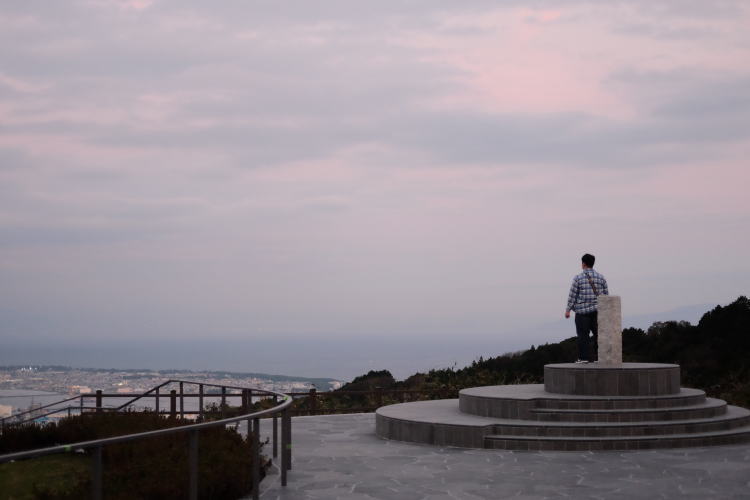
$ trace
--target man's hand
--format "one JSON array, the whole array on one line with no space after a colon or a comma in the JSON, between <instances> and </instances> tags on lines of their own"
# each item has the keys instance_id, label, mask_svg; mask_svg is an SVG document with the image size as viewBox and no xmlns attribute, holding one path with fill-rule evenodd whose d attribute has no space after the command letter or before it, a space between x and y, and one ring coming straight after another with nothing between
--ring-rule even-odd
<instances>
[{"instance_id":1,"label":"man's hand","mask_svg":"<svg viewBox=\"0 0 750 500\"><path fill-rule=\"evenodd\" d=\"M567 318L565 319L570 318L570 311L566 311L565 314L565 318Z\"/></svg>"}]
</instances>

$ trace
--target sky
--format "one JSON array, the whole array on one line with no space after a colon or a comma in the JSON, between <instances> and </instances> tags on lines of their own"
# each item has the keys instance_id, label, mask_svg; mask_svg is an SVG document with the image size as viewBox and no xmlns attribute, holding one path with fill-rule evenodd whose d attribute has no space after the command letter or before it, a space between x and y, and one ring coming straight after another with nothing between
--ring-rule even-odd
<instances>
[{"instance_id":1,"label":"sky","mask_svg":"<svg viewBox=\"0 0 750 500\"><path fill-rule=\"evenodd\" d=\"M326 352L367 350L373 367L387 366L389 357L408 354L417 369L424 346L451 357L459 348L486 356L562 339L566 334L542 327L561 320L570 283L584 252L593 253L614 294L621 295L625 317L657 314L691 306L725 304L748 292L750 233L750 4L743 0L529 1L314 1L293 3L262 1L71 0L0 3L0 335L5 345L0 361L32 361L34 346L52 349L44 360L66 363L65 346L89 346L89 365L113 363L103 352L132 352L117 362L138 366L140 345L179 345L199 358L206 345L227 345L203 369L239 363L237 346L244 345L261 361L285 359L284 350L324 345ZM336 357L313 369L301 358L282 371L314 376L336 376ZM497 353L476 352L491 344Z\"/></svg>"}]
</instances>

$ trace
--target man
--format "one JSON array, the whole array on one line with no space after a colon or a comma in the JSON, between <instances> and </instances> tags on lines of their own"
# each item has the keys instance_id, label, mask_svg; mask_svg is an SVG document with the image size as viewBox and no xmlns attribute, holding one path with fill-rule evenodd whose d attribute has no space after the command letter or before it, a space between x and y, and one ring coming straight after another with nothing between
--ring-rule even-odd
<instances>
[{"instance_id":1,"label":"man","mask_svg":"<svg viewBox=\"0 0 750 500\"><path fill-rule=\"evenodd\" d=\"M597 295L608 295L608 285L604 276L593 270L595 257L588 253L582 256L582 272L574 277L570 290L564 318L569 318L572 309L575 313L575 321L578 343L578 359L575 363L584 363L596 360L598 345L597 302ZM593 336L593 349L590 349L589 336L590 331Z\"/></svg>"}]
</instances>

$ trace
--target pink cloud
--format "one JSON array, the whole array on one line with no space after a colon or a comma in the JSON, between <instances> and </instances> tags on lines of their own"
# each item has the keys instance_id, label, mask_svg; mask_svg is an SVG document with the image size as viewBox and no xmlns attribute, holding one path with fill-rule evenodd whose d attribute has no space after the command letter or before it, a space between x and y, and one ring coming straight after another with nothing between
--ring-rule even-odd
<instances>
[{"instance_id":1,"label":"pink cloud","mask_svg":"<svg viewBox=\"0 0 750 500\"><path fill-rule=\"evenodd\" d=\"M455 67L466 76L461 80L466 91L447 96L435 104L439 107L454 107L469 106L492 112L545 112L588 111L598 115L629 116L627 103L600 84L609 70L606 64L595 64L580 57L578 44L585 45L587 36L569 32L571 28L560 21L563 15L561 11L518 9L505 10L475 18L461 18L460 25L473 24L480 30L474 36L421 33L410 36L404 43L431 50L430 60Z\"/></svg>"},{"instance_id":2,"label":"pink cloud","mask_svg":"<svg viewBox=\"0 0 750 500\"><path fill-rule=\"evenodd\" d=\"M672 165L659 169L647 185L643 186L642 194L646 196L657 197L668 202L676 213L683 214L739 215L746 216L750 211L750 198L747 194L747 187L750 183L750 171L747 166L746 156L732 155L719 161L703 161L685 165ZM747 153L750 143L733 148L737 151L743 150Z\"/></svg>"},{"instance_id":3,"label":"pink cloud","mask_svg":"<svg viewBox=\"0 0 750 500\"><path fill-rule=\"evenodd\" d=\"M18 92L27 93L37 93L49 88L49 84L43 84L8 76L0 73L0 85L5 85Z\"/></svg>"},{"instance_id":4,"label":"pink cloud","mask_svg":"<svg viewBox=\"0 0 750 500\"><path fill-rule=\"evenodd\" d=\"M615 28L643 22L642 15L635 8L613 9L595 9L585 6L558 10L532 9L505 9L489 13L448 18L444 19L444 30L412 33L401 39L400 43L424 50L429 61L454 67L463 75L457 79L465 88L429 103L439 108L457 108L468 107L491 112L530 113L579 112L627 120L637 115L640 98L611 84L611 75L626 68L644 71L699 67L715 71L736 71L738 63L746 58L745 35L735 32L741 23L734 19L706 20L700 27L723 33L721 37L707 42L701 39L640 36ZM694 26L695 20L670 20L669 24L676 28Z\"/></svg>"}]
</instances>

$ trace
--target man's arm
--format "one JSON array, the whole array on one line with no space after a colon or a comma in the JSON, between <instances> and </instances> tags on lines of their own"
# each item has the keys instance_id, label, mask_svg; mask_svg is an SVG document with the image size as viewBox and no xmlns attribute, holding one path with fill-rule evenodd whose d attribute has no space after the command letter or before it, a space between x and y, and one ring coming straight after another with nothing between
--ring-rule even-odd
<instances>
[{"instance_id":1,"label":"man's arm","mask_svg":"<svg viewBox=\"0 0 750 500\"><path fill-rule=\"evenodd\" d=\"M602 277L603 285L602 294L605 295L609 295L608 286L608 284L606 278Z\"/></svg>"},{"instance_id":2,"label":"man's arm","mask_svg":"<svg viewBox=\"0 0 750 500\"><path fill-rule=\"evenodd\" d=\"M568 318L570 317L570 312L573 308L575 304L578 294L579 288L579 284L576 276L573 280L569 293L567 305L565 313L565 317Z\"/></svg>"}]
</instances>

